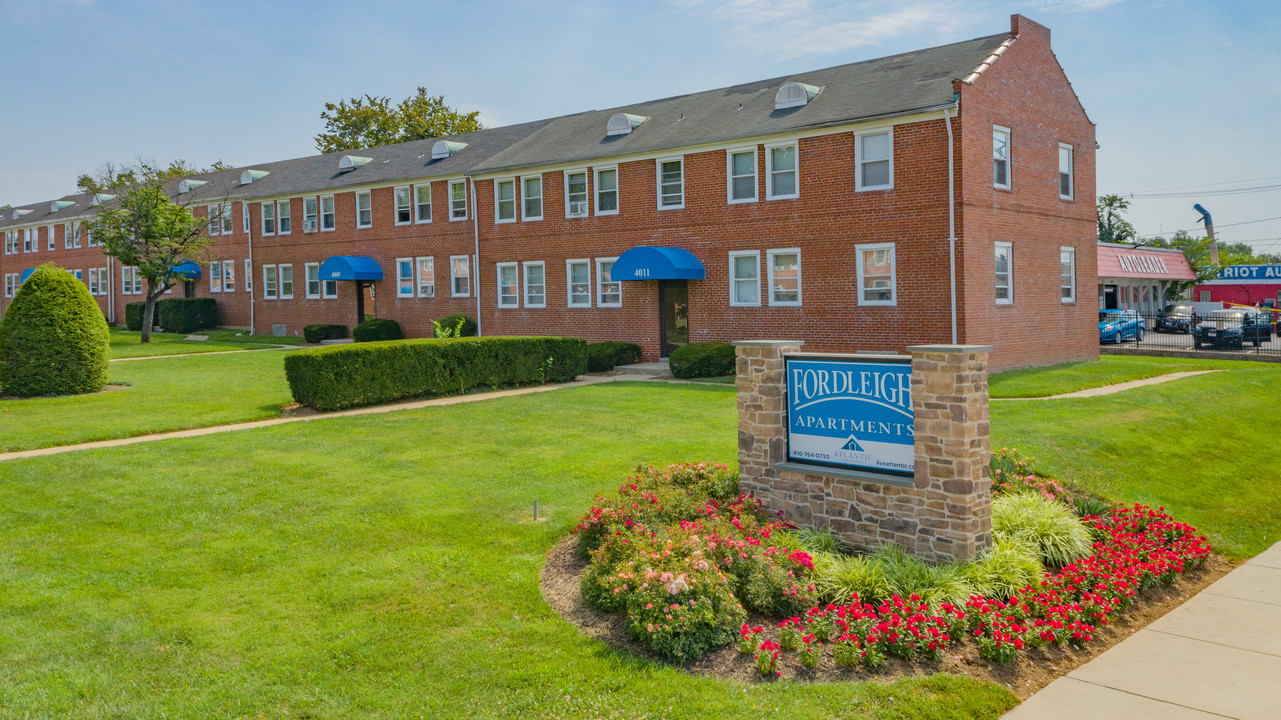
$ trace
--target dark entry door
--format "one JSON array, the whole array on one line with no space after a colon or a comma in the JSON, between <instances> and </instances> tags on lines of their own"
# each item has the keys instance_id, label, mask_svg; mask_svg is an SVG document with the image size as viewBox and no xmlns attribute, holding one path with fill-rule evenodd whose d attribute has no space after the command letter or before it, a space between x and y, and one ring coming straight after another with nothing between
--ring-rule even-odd
<instances>
[{"instance_id":1,"label":"dark entry door","mask_svg":"<svg viewBox=\"0 0 1281 720\"><path fill-rule=\"evenodd\" d=\"M1118 290L1116 285L1108 285L1104 287L1104 305L1103 309L1119 309L1118 296Z\"/></svg>"},{"instance_id":2,"label":"dark entry door","mask_svg":"<svg viewBox=\"0 0 1281 720\"><path fill-rule=\"evenodd\" d=\"M685 346L689 341L688 316L688 289L686 280L659 280L661 357L668 357L674 349Z\"/></svg>"}]
</instances>

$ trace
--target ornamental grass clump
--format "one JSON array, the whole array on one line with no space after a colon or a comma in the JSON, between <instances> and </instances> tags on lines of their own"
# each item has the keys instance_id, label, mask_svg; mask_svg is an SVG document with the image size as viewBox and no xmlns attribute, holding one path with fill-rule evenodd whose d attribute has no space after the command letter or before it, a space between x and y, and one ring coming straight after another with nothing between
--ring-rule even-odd
<instances>
[{"instance_id":1,"label":"ornamental grass clump","mask_svg":"<svg viewBox=\"0 0 1281 720\"><path fill-rule=\"evenodd\" d=\"M1016 493L995 498L992 503L992 533L997 541L1010 540L1023 543L1033 550L1046 566L1061 567L1091 554L1093 544L1089 530L1068 507L1061 503L1032 493Z\"/></svg>"},{"instance_id":2,"label":"ornamental grass clump","mask_svg":"<svg viewBox=\"0 0 1281 720\"><path fill-rule=\"evenodd\" d=\"M1006 599L1025 586L1038 582L1044 576L1044 569L1036 553L1027 545L1017 540L1007 538L1000 540L974 560L961 568L961 573L973 588L974 594L999 599Z\"/></svg>"}]
</instances>

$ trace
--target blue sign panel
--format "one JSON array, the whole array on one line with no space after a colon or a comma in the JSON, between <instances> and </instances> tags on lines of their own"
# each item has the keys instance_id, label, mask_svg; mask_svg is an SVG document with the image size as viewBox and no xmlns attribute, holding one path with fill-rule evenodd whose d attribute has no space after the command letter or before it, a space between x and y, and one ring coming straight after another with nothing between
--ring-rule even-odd
<instances>
[{"instance_id":1,"label":"blue sign panel","mask_svg":"<svg viewBox=\"0 0 1281 720\"><path fill-rule=\"evenodd\" d=\"M903 477L914 473L914 418L910 389L911 367L909 358L794 355L786 358L788 417L788 459L793 462L859 470Z\"/></svg>"},{"instance_id":2,"label":"blue sign panel","mask_svg":"<svg viewBox=\"0 0 1281 720\"><path fill-rule=\"evenodd\" d=\"M1222 268L1217 274L1217 279L1249 279L1253 280L1266 279L1275 279L1281 284L1281 265L1233 265Z\"/></svg>"}]
</instances>

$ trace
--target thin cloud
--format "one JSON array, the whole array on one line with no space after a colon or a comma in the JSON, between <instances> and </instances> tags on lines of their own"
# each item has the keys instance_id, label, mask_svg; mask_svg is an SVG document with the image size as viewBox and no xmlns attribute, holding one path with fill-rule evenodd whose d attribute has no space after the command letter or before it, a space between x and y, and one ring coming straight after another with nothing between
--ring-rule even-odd
<instances>
[{"instance_id":1,"label":"thin cloud","mask_svg":"<svg viewBox=\"0 0 1281 720\"><path fill-rule=\"evenodd\" d=\"M1025 3L1024 6L1031 9L1065 13L1086 13L1101 10L1119 4L1125 0L1039 0L1034 2Z\"/></svg>"}]
</instances>

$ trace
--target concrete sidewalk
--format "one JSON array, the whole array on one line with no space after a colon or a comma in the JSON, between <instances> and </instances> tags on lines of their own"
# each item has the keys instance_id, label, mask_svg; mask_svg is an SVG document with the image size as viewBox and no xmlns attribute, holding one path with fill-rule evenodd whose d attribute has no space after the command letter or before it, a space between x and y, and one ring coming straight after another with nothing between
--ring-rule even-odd
<instances>
[{"instance_id":1,"label":"concrete sidewalk","mask_svg":"<svg viewBox=\"0 0 1281 720\"><path fill-rule=\"evenodd\" d=\"M1003 717L1007 720L1125 719L1202 720L1225 717L1243 720L1276 720L1281 717L1281 542L1215 582L1201 593L1096 658L1054 682Z\"/></svg>"}]
</instances>

